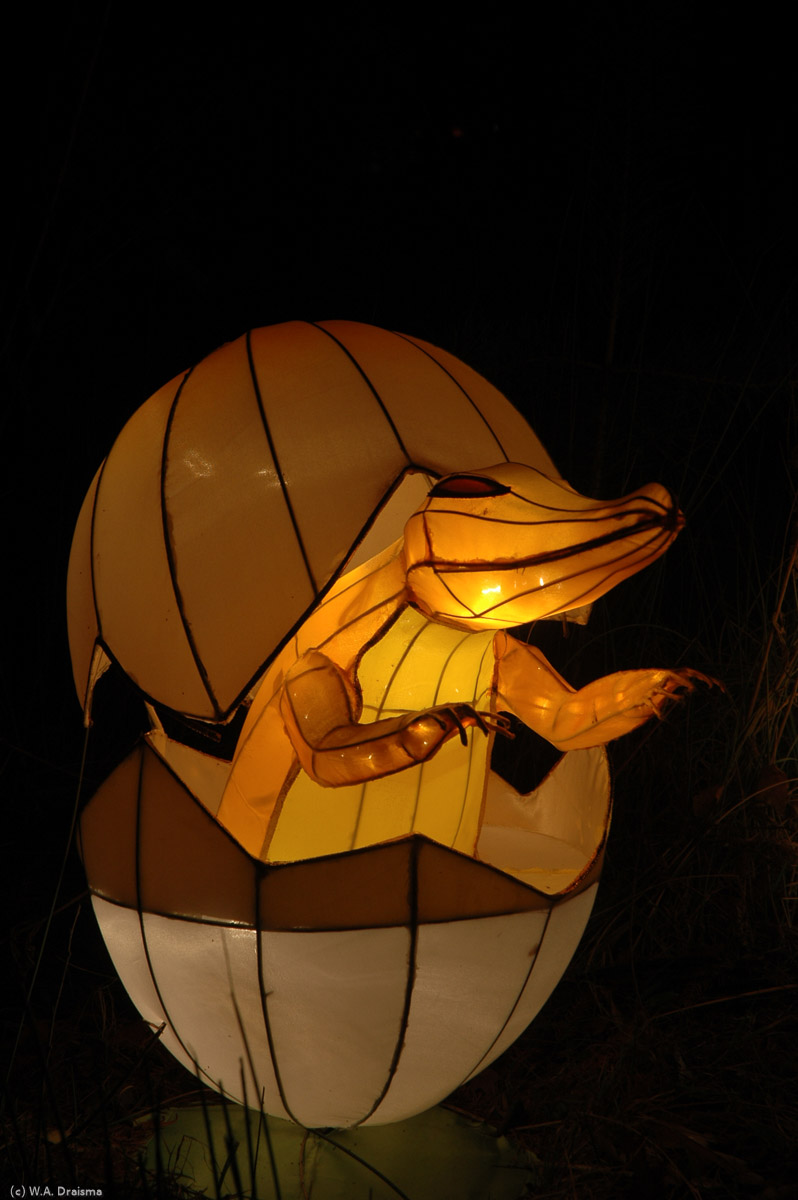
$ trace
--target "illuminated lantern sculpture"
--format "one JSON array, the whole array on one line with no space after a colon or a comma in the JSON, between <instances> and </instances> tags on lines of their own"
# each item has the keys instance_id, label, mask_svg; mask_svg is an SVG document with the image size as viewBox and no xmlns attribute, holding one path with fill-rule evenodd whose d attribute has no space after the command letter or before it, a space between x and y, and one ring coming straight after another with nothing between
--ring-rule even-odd
<instances>
[{"instance_id":1,"label":"illuminated lantern sculpture","mask_svg":"<svg viewBox=\"0 0 798 1200\"><path fill-rule=\"evenodd\" d=\"M221 349L156 393L127 423L90 488L75 531L68 582L70 642L76 683L88 719L96 680L112 661L128 675L147 702L153 729L91 799L81 821L81 848L103 935L131 998L177 1058L228 1095L309 1127L390 1123L428 1108L490 1062L518 1036L555 987L581 936L593 903L610 814L610 788L604 743L638 726L703 677L691 670L623 671L574 692L535 648L508 632L521 624L570 612L580 619L591 602L665 552L683 520L666 489L651 484L616 502L589 501L564 482L530 427L493 387L454 357L423 342L358 323L292 323L254 331ZM507 732L509 712L566 753L534 793L522 796L489 769L494 738ZM208 748L237 714L245 718L231 761L196 748L204 732Z\"/></svg>"}]
</instances>

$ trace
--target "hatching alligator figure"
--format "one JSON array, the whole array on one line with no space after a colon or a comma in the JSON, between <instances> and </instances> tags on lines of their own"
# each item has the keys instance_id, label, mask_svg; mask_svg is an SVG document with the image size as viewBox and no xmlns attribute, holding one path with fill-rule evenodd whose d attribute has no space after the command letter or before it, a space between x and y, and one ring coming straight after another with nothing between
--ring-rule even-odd
<instances>
[{"instance_id":1,"label":"hatching alligator figure","mask_svg":"<svg viewBox=\"0 0 798 1200\"><path fill-rule=\"evenodd\" d=\"M661 555L677 536L684 520L668 491L655 483L616 501L594 502L531 467L508 463L442 478L407 522L403 539L339 580L268 669L248 715L218 816L250 852L264 859L282 860L314 853L331 853L414 831L473 854L485 799L493 735L507 732L509 712L562 751L600 746L638 727L709 677L693 669L642 669L617 672L574 691L537 648L511 635L507 630L590 603ZM447 806L442 799L446 788L457 798Z\"/></svg>"}]
</instances>

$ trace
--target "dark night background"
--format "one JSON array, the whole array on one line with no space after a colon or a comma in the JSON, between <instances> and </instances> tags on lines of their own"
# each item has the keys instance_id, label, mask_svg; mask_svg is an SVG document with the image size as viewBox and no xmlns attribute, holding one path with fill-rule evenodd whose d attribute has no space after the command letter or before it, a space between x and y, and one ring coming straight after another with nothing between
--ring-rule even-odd
<instances>
[{"instance_id":1,"label":"dark night background","mask_svg":"<svg viewBox=\"0 0 798 1200\"><path fill-rule=\"evenodd\" d=\"M654 795L671 816L648 830L623 785L624 745L604 911L622 902L627 877L703 837L701 796L714 795L735 774L724 757L746 705L789 541L796 469L796 104L787 25L753 8L737 19L715 5L558 5L555 15L531 5L529 25L489 5L485 14L369 9L360 20L323 11L276 17L271 6L228 5L209 16L79 4L31 17L16 45L6 45L4 116L5 195L3 477L7 499L1 785L9 995L4 1007L4 1040L12 1043L22 1003L15 979L30 980L69 831L82 747L82 727L68 662L63 594L71 532L85 489L125 419L161 384L245 328L296 318L361 320L416 335L458 354L498 385L524 412L572 484L590 494L609 497L656 478L678 492L689 526L661 564L601 604L567 677L600 674L612 652L623 666L646 665L635 595L660 631L661 665L691 664L727 681L728 696L700 697L659 730L670 764ZM713 1169L731 1194L779 1198L792 1170L783 1143L746 1146L731 1082L728 1116L681 1117L749 1171L704 1163L689 1175L676 1134L667 1146L693 1193L642 1176L618 1193L574 1189L571 1195L716 1195ZM86 905L71 933L82 877L73 851L33 999L34 1015L47 1039L72 936L73 967L85 981L109 973ZM717 995L790 985L778 939L760 913L737 954L723 953ZM700 916L683 952L670 943L645 953L683 982L711 939ZM712 870L767 875L753 843L717 852ZM620 948L597 984L608 1005L625 1003L629 955ZM70 981L60 996L59 1020L86 1020L88 989ZM771 843L795 845L794 807L784 804ZM796 772L783 743L749 767ZM783 1050L761 1041L757 1071L779 1073ZM764 1001L744 1018L751 1025L784 1022ZM703 735L698 759L674 767L689 738ZM783 923L794 923L794 884L784 883ZM581 1047L598 1019L582 1004ZM597 1160L612 1164L612 1153L596 1138ZM560 1120L568 1098L548 1097ZM529 1142L549 1163L555 1150ZM641 738L637 760L655 751ZM512 1104L533 1104L519 1087Z\"/></svg>"}]
</instances>

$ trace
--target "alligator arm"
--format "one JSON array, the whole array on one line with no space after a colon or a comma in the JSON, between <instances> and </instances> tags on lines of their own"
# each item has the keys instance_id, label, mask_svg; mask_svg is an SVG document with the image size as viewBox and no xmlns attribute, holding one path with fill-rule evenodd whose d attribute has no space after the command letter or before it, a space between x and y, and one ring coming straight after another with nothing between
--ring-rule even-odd
<instances>
[{"instance_id":1,"label":"alligator arm","mask_svg":"<svg viewBox=\"0 0 798 1200\"><path fill-rule=\"evenodd\" d=\"M358 723L362 703L356 686L345 671L318 650L311 650L302 656L287 673L280 697L280 710L287 733L303 768L310 777L322 786L340 786L369 781L401 770L427 760L456 732L465 744L465 728L475 726L485 733L504 728L504 720L481 713L468 704L441 705L421 712L412 712L370 723Z\"/></svg>"},{"instance_id":2,"label":"alligator arm","mask_svg":"<svg viewBox=\"0 0 798 1200\"><path fill-rule=\"evenodd\" d=\"M493 639L497 666L494 688L500 708L506 707L534 731L562 750L586 748L604 744L637 728L653 716L660 717L668 704L693 690L697 679L712 686L715 681L695 670L644 669L618 672L594 681L579 690L573 689L554 669L539 650L502 632Z\"/></svg>"}]
</instances>

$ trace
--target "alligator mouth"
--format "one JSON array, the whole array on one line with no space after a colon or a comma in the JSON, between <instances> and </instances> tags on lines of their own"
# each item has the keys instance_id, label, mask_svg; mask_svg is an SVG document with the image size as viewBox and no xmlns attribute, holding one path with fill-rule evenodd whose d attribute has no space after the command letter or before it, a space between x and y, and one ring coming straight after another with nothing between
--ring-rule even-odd
<instances>
[{"instance_id":1,"label":"alligator mouth","mask_svg":"<svg viewBox=\"0 0 798 1200\"><path fill-rule=\"evenodd\" d=\"M658 559L671 544L685 522L675 498L666 488L653 483L624 498L603 502L591 500L550 480L531 480L528 487L511 488L512 503L474 505L470 512L455 496L435 496L406 525L406 578L411 602L440 622L467 629L506 628L563 614L596 601L616 585ZM509 464L506 479L516 474L524 485L523 467ZM505 484L504 478L497 469L498 484Z\"/></svg>"},{"instance_id":2,"label":"alligator mouth","mask_svg":"<svg viewBox=\"0 0 798 1200\"><path fill-rule=\"evenodd\" d=\"M596 536L529 555L502 559L462 561L429 558L411 565L408 571L409 582L418 570L428 568L451 599L452 609L438 597L434 610L436 618L444 623L479 622L483 628L497 627L508 628L521 623L554 617L595 601L617 583L652 563L665 552L684 523L683 516L675 505L627 511L622 515L628 523L606 530L607 515L582 518L585 523L601 521L605 531ZM522 577L527 571L528 583L517 580L504 596L498 578L504 573ZM487 570L497 586L475 587L467 580L469 575L479 578ZM551 564L563 563L552 572ZM529 613L522 612L528 604Z\"/></svg>"},{"instance_id":3,"label":"alligator mouth","mask_svg":"<svg viewBox=\"0 0 798 1200\"><path fill-rule=\"evenodd\" d=\"M517 571L578 557L617 542L639 539L652 530L664 535L668 542L684 527L685 520L677 505L662 514L650 513L636 523L604 533L597 537L531 555L492 560L489 567L496 571ZM440 574L471 572L485 567L486 563L482 560L464 561L460 560L426 559L413 565L430 567ZM644 553L653 551L657 541L655 537L648 541L643 541L627 554L620 557L619 562L640 550Z\"/></svg>"}]
</instances>

